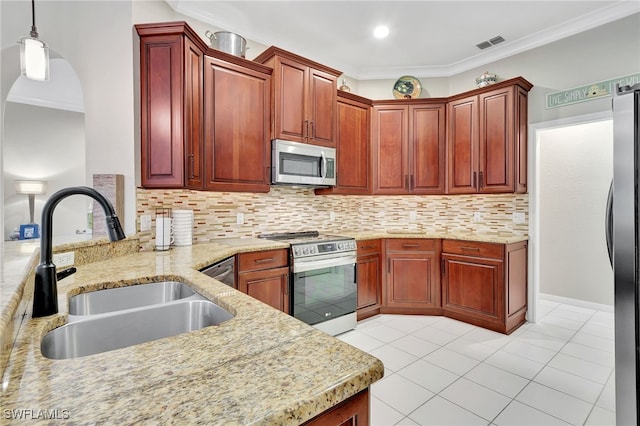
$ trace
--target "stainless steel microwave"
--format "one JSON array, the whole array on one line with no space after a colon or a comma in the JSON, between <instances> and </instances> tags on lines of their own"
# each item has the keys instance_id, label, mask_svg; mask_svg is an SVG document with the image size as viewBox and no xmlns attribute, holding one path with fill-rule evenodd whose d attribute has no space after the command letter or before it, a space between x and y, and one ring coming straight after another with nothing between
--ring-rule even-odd
<instances>
[{"instance_id":1,"label":"stainless steel microwave","mask_svg":"<svg viewBox=\"0 0 640 426\"><path fill-rule=\"evenodd\" d=\"M275 139L272 143L272 176L271 180L273 184L307 185L314 186L336 186L336 150L332 148Z\"/></svg>"}]
</instances>

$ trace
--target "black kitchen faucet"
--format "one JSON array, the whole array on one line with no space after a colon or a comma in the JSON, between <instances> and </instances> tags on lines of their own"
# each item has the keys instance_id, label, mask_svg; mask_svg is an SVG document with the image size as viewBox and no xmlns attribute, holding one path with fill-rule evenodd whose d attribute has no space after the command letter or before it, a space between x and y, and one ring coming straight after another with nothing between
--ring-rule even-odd
<instances>
[{"instance_id":1,"label":"black kitchen faucet","mask_svg":"<svg viewBox=\"0 0 640 426\"><path fill-rule=\"evenodd\" d=\"M112 205L107 198L91 187L78 186L61 189L50 197L44 205L42 215L42 232L40 254L40 264L36 267L33 308L32 317L41 317L51 315L58 312L56 267L52 258L52 226L54 209L61 200L71 195L86 195L96 200L104 209L110 241L122 240L126 237Z\"/></svg>"}]
</instances>

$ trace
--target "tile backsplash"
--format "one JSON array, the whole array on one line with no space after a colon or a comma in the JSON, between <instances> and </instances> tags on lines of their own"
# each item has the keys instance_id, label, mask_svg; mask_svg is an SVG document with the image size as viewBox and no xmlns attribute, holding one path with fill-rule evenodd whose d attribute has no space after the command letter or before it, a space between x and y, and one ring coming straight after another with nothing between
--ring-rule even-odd
<instances>
[{"instance_id":1,"label":"tile backsplash","mask_svg":"<svg viewBox=\"0 0 640 426\"><path fill-rule=\"evenodd\" d=\"M409 230L443 232L461 232L497 235L528 235L528 194L466 195L420 196L367 196L315 195L313 189L275 185L268 194L176 190L151 190L137 188L137 226L141 250L152 250L154 246L156 209L194 209L193 244L208 242L214 238L254 236L264 233L318 230L322 232L355 230L368 231ZM150 215L153 223L151 231L140 232L139 215ZM524 213L525 223L514 224L512 217L513 212ZM242 213L244 224L237 224L238 213Z\"/></svg>"}]
</instances>

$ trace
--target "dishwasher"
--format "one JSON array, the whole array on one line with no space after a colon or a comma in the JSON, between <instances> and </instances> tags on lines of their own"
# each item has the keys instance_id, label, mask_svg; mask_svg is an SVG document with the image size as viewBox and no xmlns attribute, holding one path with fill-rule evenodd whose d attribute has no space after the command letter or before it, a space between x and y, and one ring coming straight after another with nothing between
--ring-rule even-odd
<instances>
[{"instance_id":1,"label":"dishwasher","mask_svg":"<svg viewBox=\"0 0 640 426\"><path fill-rule=\"evenodd\" d=\"M237 288L235 277L235 256L233 256L213 264L202 269L199 271L233 288Z\"/></svg>"}]
</instances>

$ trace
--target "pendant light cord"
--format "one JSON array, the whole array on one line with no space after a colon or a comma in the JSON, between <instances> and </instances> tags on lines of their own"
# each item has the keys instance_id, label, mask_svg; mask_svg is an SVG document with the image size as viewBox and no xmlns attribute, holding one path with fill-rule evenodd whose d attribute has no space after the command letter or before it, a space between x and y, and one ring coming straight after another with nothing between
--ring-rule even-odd
<instances>
[{"instance_id":1,"label":"pendant light cord","mask_svg":"<svg viewBox=\"0 0 640 426\"><path fill-rule=\"evenodd\" d=\"M31 37L38 38L38 34L36 26L35 17L35 0L32 0L32 26L30 34Z\"/></svg>"}]
</instances>

